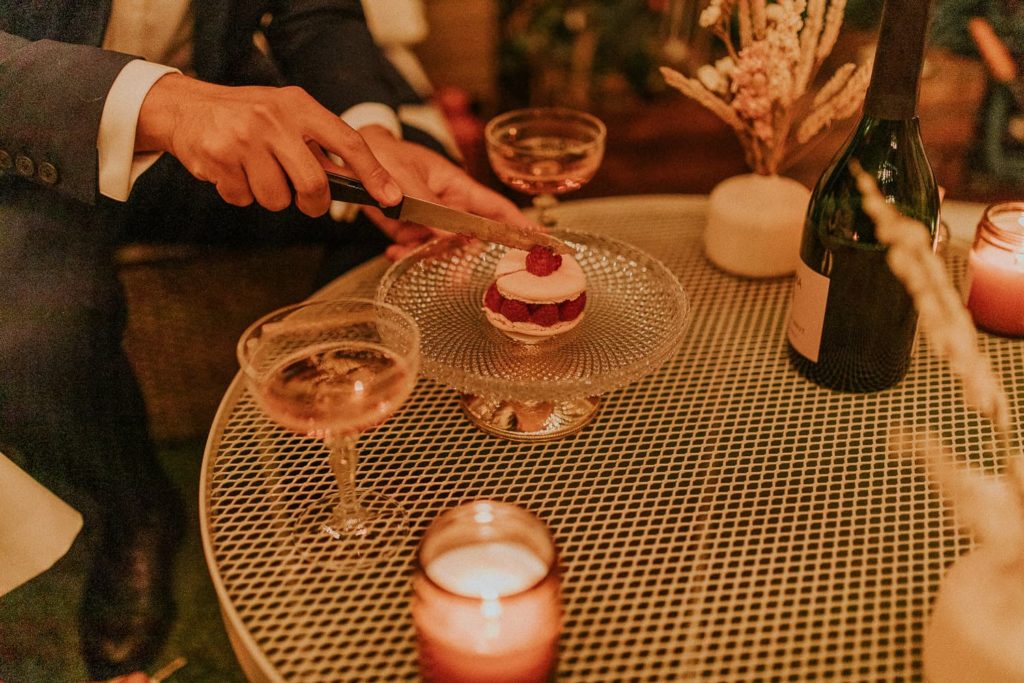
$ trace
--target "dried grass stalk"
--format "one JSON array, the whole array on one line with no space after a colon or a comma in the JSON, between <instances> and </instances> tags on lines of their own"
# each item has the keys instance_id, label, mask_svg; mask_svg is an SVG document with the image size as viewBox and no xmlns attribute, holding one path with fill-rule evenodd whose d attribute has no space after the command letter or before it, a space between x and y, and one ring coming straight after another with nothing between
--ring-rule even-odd
<instances>
[{"instance_id":1,"label":"dried grass stalk","mask_svg":"<svg viewBox=\"0 0 1024 683\"><path fill-rule=\"evenodd\" d=\"M923 225L901 213L886 202L872 177L853 161L851 168L862 196L864 212L875 222L878 241L888 246L887 261L894 275L902 282L913 299L919 315L919 323L935 355L946 359L962 383L965 401L992 422L996 435L996 451L1006 463L1005 481L999 484L1005 492L970 479L967 474L953 470L949 457L940 446L932 444L926 448L927 459L937 479L958 503L957 508L975 532L993 544L1016 543L1013 557L1024 555L1024 453L1012 446L1013 422L1008 397L977 344L977 333L971 318L946 272L940 258L935 254Z\"/></svg>"},{"instance_id":2,"label":"dried grass stalk","mask_svg":"<svg viewBox=\"0 0 1024 683\"><path fill-rule=\"evenodd\" d=\"M978 540L999 553L1003 562L1008 565L1019 561L1024 555L1024 497L1020 496L1021 489L1011 481L971 472L956 464L953 455L935 434L929 431L915 432L907 428L895 428L890 434L890 452L901 454L912 454L927 467L930 479L956 510L958 522L973 533Z\"/></svg>"},{"instance_id":3,"label":"dried grass stalk","mask_svg":"<svg viewBox=\"0 0 1024 683\"><path fill-rule=\"evenodd\" d=\"M800 144L805 144L827 128L834 122L849 117L860 107L870 80L870 64L857 67L851 63L843 66L837 71L836 76L840 76L844 72L854 71L837 92L829 99L821 104L816 104L816 107L801 123L796 132L796 141ZM824 94L834 78L822 88L821 94Z\"/></svg>"},{"instance_id":4,"label":"dried grass stalk","mask_svg":"<svg viewBox=\"0 0 1024 683\"><path fill-rule=\"evenodd\" d=\"M696 101L714 113L738 133L745 134L745 127L735 111L724 101L717 97L697 80L689 78L669 67L660 67L660 72L668 84Z\"/></svg>"},{"instance_id":5,"label":"dried grass stalk","mask_svg":"<svg viewBox=\"0 0 1024 683\"><path fill-rule=\"evenodd\" d=\"M751 19L749 0L739 0L738 6L738 10L739 29L741 48L749 46L753 41L753 31Z\"/></svg>"},{"instance_id":6,"label":"dried grass stalk","mask_svg":"<svg viewBox=\"0 0 1024 683\"><path fill-rule=\"evenodd\" d=\"M751 15L754 38L759 41L765 37L767 23L766 4L766 0L750 0L751 6Z\"/></svg>"},{"instance_id":7,"label":"dried grass stalk","mask_svg":"<svg viewBox=\"0 0 1024 683\"><path fill-rule=\"evenodd\" d=\"M804 25L800 33L800 44L801 54L795 78L795 94L799 96L805 93L819 63L816 57L826 11L826 0L809 0Z\"/></svg>"},{"instance_id":8,"label":"dried grass stalk","mask_svg":"<svg viewBox=\"0 0 1024 683\"><path fill-rule=\"evenodd\" d=\"M846 0L832 0L827 12L824 28L822 34L815 56L816 61L821 62L830 54L836 43L843 22Z\"/></svg>"},{"instance_id":9,"label":"dried grass stalk","mask_svg":"<svg viewBox=\"0 0 1024 683\"><path fill-rule=\"evenodd\" d=\"M856 69L856 64L852 63L846 63L835 71L832 77L826 82L815 96L812 102L812 109L816 109L829 100L839 92L847 82Z\"/></svg>"},{"instance_id":10,"label":"dried grass stalk","mask_svg":"<svg viewBox=\"0 0 1024 683\"><path fill-rule=\"evenodd\" d=\"M792 163L795 145L804 145L835 121L855 114L866 87L867 75L843 66L843 74L831 80L828 91L810 102L809 88L834 44L842 22L846 0L794 0L770 2L766 0L710 0L700 15L699 24L722 42L729 56L701 66L696 73L699 79L691 79L669 68L660 69L670 86L695 99L722 119L735 131L744 150L747 163L754 172L769 175ZM734 39L732 27L738 22L738 40Z\"/></svg>"},{"instance_id":11,"label":"dried grass stalk","mask_svg":"<svg viewBox=\"0 0 1024 683\"><path fill-rule=\"evenodd\" d=\"M919 315L919 324L936 356L947 360L963 384L965 398L969 404L992 421L998 430L1008 434L1011 424L1008 400L985 355L978 349L974 324L950 279L941 260L933 251L928 232L918 221L905 216L887 202L872 177L855 162L850 165L863 199L863 210L875 222L877 239L887 246L887 262L894 275L901 281L913 299Z\"/></svg>"}]
</instances>

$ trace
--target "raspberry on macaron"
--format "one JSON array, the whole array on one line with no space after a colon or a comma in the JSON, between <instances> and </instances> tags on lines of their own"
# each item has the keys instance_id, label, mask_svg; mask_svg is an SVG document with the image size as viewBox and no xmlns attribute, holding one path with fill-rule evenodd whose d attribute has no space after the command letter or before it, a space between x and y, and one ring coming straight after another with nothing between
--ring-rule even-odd
<instances>
[{"instance_id":1,"label":"raspberry on macaron","mask_svg":"<svg viewBox=\"0 0 1024 683\"><path fill-rule=\"evenodd\" d=\"M542 304L535 307L531 314L531 321L536 324L546 327L550 327L559 322L559 307L555 304Z\"/></svg>"},{"instance_id":2,"label":"raspberry on macaron","mask_svg":"<svg viewBox=\"0 0 1024 683\"><path fill-rule=\"evenodd\" d=\"M487 308L495 312L500 312L505 299L498 290L496 283L492 283L488 289L485 295L484 301Z\"/></svg>"},{"instance_id":3,"label":"raspberry on macaron","mask_svg":"<svg viewBox=\"0 0 1024 683\"><path fill-rule=\"evenodd\" d=\"M561 302L558 306L559 319L563 321L573 320L581 314L586 304L586 292L582 292L579 296L574 299Z\"/></svg>"},{"instance_id":4,"label":"raspberry on macaron","mask_svg":"<svg viewBox=\"0 0 1024 683\"><path fill-rule=\"evenodd\" d=\"M528 306L524 302L512 299L507 299L501 303L500 313L507 319L512 322L526 322L530 320L530 312Z\"/></svg>"},{"instance_id":5,"label":"raspberry on macaron","mask_svg":"<svg viewBox=\"0 0 1024 683\"><path fill-rule=\"evenodd\" d=\"M562 263L562 256L556 253L548 247L536 245L531 248L526 258L526 268L531 274L542 277L549 276L560 268Z\"/></svg>"}]
</instances>

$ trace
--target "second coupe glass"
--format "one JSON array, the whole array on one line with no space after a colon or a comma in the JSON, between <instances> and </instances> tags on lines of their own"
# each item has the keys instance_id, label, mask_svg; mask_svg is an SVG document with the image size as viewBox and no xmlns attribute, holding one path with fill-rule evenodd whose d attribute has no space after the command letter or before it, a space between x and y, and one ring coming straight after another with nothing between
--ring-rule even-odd
<instances>
[{"instance_id":1,"label":"second coupe glass","mask_svg":"<svg viewBox=\"0 0 1024 683\"><path fill-rule=\"evenodd\" d=\"M309 504L296 521L296 537L300 552L322 567L345 569L375 563L388 558L407 539L409 528L406 513L394 499L371 490L356 490L355 478L358 453L355 442L361 432L385 421L408 398L415 384L419 365L419 331L413 319L394 306L363 299L309 301L274 311L252 324L241 337L237 347L238 358L249 389L269 417L288 430L323 440L329 449L329 462L337 483L337 491Z\"/></svg>"},{"instance_id":2,"label":"second coupe glass","mask_svg":"<svg viewBox=\"0 0 1024 683\"><path fill-rule=\"evenodd\" d=\"M598 118L584 112L556 107L541 107L511 111L500 115L489 121L484 131L489 161L500 180L513 189L534 196L534 204L540 210L539 223L550 226L556 224L548 211L555 203L553 195L558 195L579 189L594 176L603 158L607 128Z\"/></svg>"}]
</instances>

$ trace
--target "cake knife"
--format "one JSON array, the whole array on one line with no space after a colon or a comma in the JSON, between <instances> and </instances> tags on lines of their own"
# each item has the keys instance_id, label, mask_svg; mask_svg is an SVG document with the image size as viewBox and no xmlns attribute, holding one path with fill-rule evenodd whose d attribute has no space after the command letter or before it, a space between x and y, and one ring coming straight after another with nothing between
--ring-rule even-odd
<instances>
[{"instance_id":1,"label":"cake knife","mask_svg":"<svg viewBox=\"0 0 1024 683\"><path fill-rule=\"evenodd\" d=\"M395 206L381 207L359 180L327 171L331 196L334 200L376 207L388 217L472 236L485 241L497 243L525 250L537 245L545 246L560 254L571 254L575 251L564 242L543 231L501 222L407 195Z\"/></svg>"}]
</instances>

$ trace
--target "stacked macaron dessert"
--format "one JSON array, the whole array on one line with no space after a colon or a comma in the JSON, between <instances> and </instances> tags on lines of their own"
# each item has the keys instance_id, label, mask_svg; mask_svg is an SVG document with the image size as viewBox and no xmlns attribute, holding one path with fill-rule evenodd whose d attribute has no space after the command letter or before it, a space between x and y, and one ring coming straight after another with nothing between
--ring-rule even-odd
<instances>
[{"instance_id":1,"label":"stacked macaron dessert","mask_svg":"<svg viewBox=\"0 0 1024 683\"><path fill-rule=\"evenodd\" d=\"M572 255L558 255L547 247L535 246L528 252L512 248L496 264L495 279L484 295L484 312L489 322L511 338L527 343L536 343L572 329L582 320L586 299L586 279L580 265Z\"/></svg>"}]
</instances>

